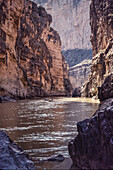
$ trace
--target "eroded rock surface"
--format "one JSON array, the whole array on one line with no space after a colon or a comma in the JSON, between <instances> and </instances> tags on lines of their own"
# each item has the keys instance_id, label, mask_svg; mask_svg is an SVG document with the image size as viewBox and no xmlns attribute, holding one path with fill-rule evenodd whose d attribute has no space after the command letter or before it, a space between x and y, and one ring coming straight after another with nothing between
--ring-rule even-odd
<instances>
[{"instance_id":1,"label":"eroded rock surface","mask_svg":"<svg viewBox=\"0 0 113 170\"><path fill-rule=\"evenodd\" d=\"M91 19L91 39L93 50L93 57L92 61L91 72L88 82L84 85L83 90L83 96L91 97L99 95L98 94L98 89L104 82L105 78L113 72L113 5L112 1L105 0L101 1L103 0L92 0L91 3L91 9L90 13Z\"/></svg>"},{"instance_id":2,"label":"eroded rock surface","mask_svg":"<svg viewBox=\"0 0 113 170\"><path fill-rule=\"evenodd\" d=\"M106 99L108 100L104 101L100 108L99 108L91 119L88 119L78 123L77 125L78 133L77 137L69 143L69 153L73 162L73 167L79 168L82 169L113 169L113 99Z\"/></svg>"},{"instance_id":3,"label":"eroded rock surface","mask_svg":"<svg viewBox=\"0 0 113 170\"><path fill-rule=\"evenodd\" d=\"M69 153L73 162L72 168L76 169L113 169L113 16L113 10L112 5L113 5L112 1L104 0L91 0L91 9L90 13L91 17L92 42L93 48L93 57L90 76L88 81L85 85L83 90L84 96L90 97L97 96L101 100L101 104L99 108L91 118L80 122L77 125L78 134L74 140L70 141L69 146Z\"/></svg>"},{"instance_id":4,"label":"eroded rock surface","mask_svg":"<svg viewBox=\"0 0 113 170\"><path fill-rule=\"evenodd\" d=\"M91 71L90 76L88 82L86 82L85 86L84 84L82 91L83 89L82 96L90 97L97 96L98 96L98 91L99 87L101 87L104 82L105 78L113 72L113 63L112 65L113 61L113 39L112 39L110 40L109 41L107 46L104 50L93 57L92 62Z\"/></svg>"},{"instance_id":5,"label":"eroded rock surface","mask_svg":"<svg viewBox=\"0 0 113 170\"><path fill-rule=\"evenodd\" d=\"M28 154L21 149L18 145L13 142L5 132L1 131L0 132L0 169L5 169L18 170L16 169L21 170L36 170L36 168L34 164L30 158L29 158Z\"/></svg>"},{"instance_id":6,"label":"eroded rock surface","mask_svg":"<svg viewBox=\"0 0 113 170\"><path fill-rule=\"evenodd\" d=\"M92 59L92 52L90 40L90 35L91 31L90 24L90 17L89 13L90 7L90 0L31 0L42 6L46 9L48 13L52 15L53 21L51 25L51 26L57 30L61 38L62 45L61 45L65 58L69 65L69 67L75 66L72 71L71 67L69 70L69 77L74 89L75 88L81 87L86 80L88 80L89 72L85 70L90 70L91 65L87 65L87 67L86 68L83 64L82 70L82 74L80 74L81 70L81 68L76 67L77 64L81 64L82 66L82 62L87 59Z\"/></svg>"},{"instance_id":7,"label":"eroded rock surface","mask_svg":"<svg viewBox=\"0 0 113 170\"><path fill-rule=\"evenodd\" d=\"M91 0L90 9L90 16L91 32L91 41L93 48L93 56L94 56L102 50L104 50L105 49L107 45L109 40L112 38L113 38L113 4L112 0Z\"/></svg>"},{"instance_id":8,"label":"eroded rock surface","mask_svg":"<svg viewBox=\"0 0 113 170\"><path fill-rule=\"evenodd\" d=\"M112 73L107 77L106 78L104 82L100 88L98 90L98 96L100 100L101 101L102 101L109 98L113 98L113 73Z\"/></svg>"},{"instance_id":9,"label":"eroded rock surface","mask_svg":"<svg viewBox=\"0 0 113 170\"><path fill-rule=\"evenodd\" d=\"M72 84L73 88L81 88L83 86L84 82L86 82L88 80L91 69L91 60L89 59L87 59L78 64L69 68L69 77Z\"/></svg>"},{"instance_id":10,"label":"eroded rock surface","mask_svg":"<svg viewBox=\"0 0 113 170\"><path fill-rule=\"evenodd\" d=\"M16 0L18 1L10 0L1 0L0 3L0 96L7 95L11 95L15 97L19 97L22 98L38 96L59 95L65 95L71 93L67 90L72 89L70 88L66 89L65 82L68 81L68 76L66 68L63 63L65 62L61 53L61 43L60 38L58 34L54 29L49 26L52 21L52 17L46 12L44 8L38 6L34 3L30 1L26 0Z\"/></svg>"},{"instance_id":11,"label":"eroded rock surface","mask_svg":"<svg viewBox=\"0 0 113 170\"><path fill-rule=\"evenodd\" d=\"M90 8L90 0L48 0L31 0L42 6L46 9L48 13L52 15L53 18L52 27L56 29L60 35L61 36L62 48L64 50L79 48L80 49L91 49L90 36L91 29L90 28L90 17L89 12Z\"/></svg>"}]
</instances>

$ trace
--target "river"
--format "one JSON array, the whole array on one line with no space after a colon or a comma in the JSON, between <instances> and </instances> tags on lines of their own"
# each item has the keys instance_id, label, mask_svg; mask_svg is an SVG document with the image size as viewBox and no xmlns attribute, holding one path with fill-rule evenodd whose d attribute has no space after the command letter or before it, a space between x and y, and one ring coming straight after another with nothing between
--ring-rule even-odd
<instances>
[{"instance_id":1,"label":"river","mask_svg":"<svg viewBox=\"0 0 113 170\"><path fill-rule=\"evenodd\" d=\"M92 99L70 98L55 98L51 101L45 100L46 99L28 100L23 100L15 102L3 103L0 104L0 130L6 131L12 140L13 140L27 152L35 163L38 169L42 169L46 168L51 169L60 167L59 163L50 163L52 162L39 163L39 160L47 158L56 155L61 154L68 160L69 156L68 151L68 144L70 140L74 138L77 134L77 125L76 127L77 122L91 117L98 107L98 102Z\"/></svg>"}]
</instances>

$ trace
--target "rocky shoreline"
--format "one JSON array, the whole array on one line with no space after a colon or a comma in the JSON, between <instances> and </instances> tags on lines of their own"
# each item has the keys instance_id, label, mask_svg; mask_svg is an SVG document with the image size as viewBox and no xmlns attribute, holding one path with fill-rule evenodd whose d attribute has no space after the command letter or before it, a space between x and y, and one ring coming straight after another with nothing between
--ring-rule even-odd
<instances>
[{"instance_id":1,"label":"rocky shoreline","mask_svg":"<svg viewBox=\"0 0 113 170\"><path fill-rule=\"evenodd\" d=\"M85 120L77 123L77 128L78 134L75 138L74 140L70 141L68 147L70 156L73 162L73 164L72 168L75 167L82 169L113 169L113 86L112 81L113 83L113 77L111 73L105 80L101 87L99 89L99 93L98 98L100 99L101 103L99 108L95 113L92 118L88 119Z\"/></svg>"},{"instance_id":2,"label":"rocky shoreline","mask_svg":"<svg viewBox=\"0 0 113 170\"><path fill-rule=\"evenodd\" d=\"M99 108L91 118L77 123L77 128L78 134L75 139L70 141L68 147L70 156L73 162L73 167L77 167L79 169L113 169L113 26L113 2L106 0L91 0L90 9L91 36L91 40L93 48L93 57L90 76L88 81L83 87L82 92L82 96L89 97L97 97L100 99L101 103Z\"/></svg>"},{"instance_id":3,"label":"rocky shoreline","mask_svg":"<svg viewBox=\"0 0 113 170\"><path fill-rule=\"evenodd\" d=\"M13 142L5 132L1 131L0 132L0 169L7 169L16 170L16 169L20 170L24 169L22 170L37 170L37 169L34 164L32 160L31 160L26 152L21 149L18 145Z\"/></svg>"},{"instance_id":4,"label":"rocky shoreline","mask_svg":"<svg viewBox=\"0 0 113 170\"><path fill-rule=\"evenodd\" d=\"M102 104L91 119L88 119L81 122L78 122L77 125L78 134L75 138L74 140L70 141L68 148L69 148L69 153L74 165L75 166L82 169L113 169L113 160L112 162L113 154L113 98L109 99L108 99L102 103Z\"/></svg>"}]
</instances>

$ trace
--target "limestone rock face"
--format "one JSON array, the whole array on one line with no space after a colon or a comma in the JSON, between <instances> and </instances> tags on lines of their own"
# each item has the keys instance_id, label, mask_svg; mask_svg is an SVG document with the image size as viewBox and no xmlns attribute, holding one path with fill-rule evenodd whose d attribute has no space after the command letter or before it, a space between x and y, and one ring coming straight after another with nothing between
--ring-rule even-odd
<instances>
[{"instance_id":1,"label":"limestone rock face","mask_svg":"<svg viewBox=\"0 0 113 170\"><path fill-rule=\"evenodd\" d=\"M42 5L46 9L48 13L52 15L53 18L52 27L56 29L60 35L61 36L62 48L64 50L79 48L80 49L89 49L91 48L90 39L90 33L91 31L89 21L90 23L89 9L90 11L89 5L90 7L90 0L32 0L38 4Z\"/></svg>"},{"instance_id":2,"label":"limestone rock face","mask_svg":"<svg viewBox=\"0 0 113 170\"><path fill-rule=\"evenodd\" d=\"M70 80L72 83L73 88L77 88L82 87L83 83L88 80L88 75L90 74L91 60L85 60L82 62L81 63L69 68L69 76Z\"/></svg>"},{"instance_id":3,"label":"limestone rock face","mask_svg":"<svg viewBox=\"0 0 113 170\"><path fill-rule=\"evenodd\" d=\"M106 48L107 45L109 40L112 38L113 38L113 4L112 0L91 0L90 11L90 16L91 32L91 41L93 48L93 56L94 56L102 50Z\"/></svg>"},{"instance_id":4,"label":"limestone rock face","mask_svg":"<svg viewBox=\"0 0 113 170\"><path fill-rule=\"evenodd\" d=\"M106 99L108 100L104 101L100 108L99 108L91 119L88 119L78 123L77 125L78 133L77 137L69 143L69 153L73 161L73 165L72 168L75 169L113 169L113 99Z\"/></svg>"},{"instance_id":5,"label":"limestone rock face","mask_svg":"<svg viewBox=\"0 0 113 170\"><path fill-rule=\"evenodd\" d=\"M97 1L92 0L91 3L91 13L90 11L91 19L91 40L93 48L93 57L91 69L91 73L88 82L84 85L83 90L83 96L91 97L96 96L97 96L98 92L98 87L101 87L102 83L103 84L106 77L113 72L113 7L112 9L113 4L111 1L105 0L107 1L103 1L95 0Z\"/></svg>"},{"instance_id":6,"label":"limestone rock face","mask_svg":"<svg viewBox=\"0 0 113 170\"><path fill-rule=\"evenodd\" d=\"M78 74L81 72L76 65L81 63L86 59L92 59L92 53L90 39L91 28L90 27L90 17L89 13L90 7L90 0L31 0L42 6L46 9L48 13L52 15L53 21L51 25L52 25L52 27L56 29L60 35L62 44L62 48L64 56L70 67L71 66L75 66L75 70L73 70L73 74L69 69L69 77L71 82L73 86L73 88L78 88L78 84L80 88L84 81L86 81L89 74L83 74L86 76L84 78L82 73L82 75ZM85 73L86 69L90 70L90 66L89 65L87 69L83 64L84 71L83 72ZM80 77L79 81L78 77Z\"/></svg>"},{"instance_id":7,"label":"limestone rock face","mask_svg":"<svg viewBox=\"0 0 113 170\"><path fill-rule=\"evenodd\" d=\"M49 95L66 95L67 91L65 87L65 82L64 78L68 79L67 72L64 72L65 69L63 65L63 57L61 53L61 43L60 38L58 34L54 29L49 26L52 21L52 17L46 12L44 8L38 6L34 3L30 1L26 0L1 0L0 3L0 95L5 95L10 94L16 97L29 97Z\"/></svg>"},{"instance_id":8,"label":"limestone rock face","mask_svg":"<svg viewBox=\"0 0 113 170\"><path fill-rule=\"evenodd\" d=\"M73 49L75 50L71 50L63 51L63 53L66 59L67 63L69 63L69 78L74 89L75 88L81 88L84 83L85 82L87 81L89 76L91 65L92 54L92 50L88 49Z\"/></svg>"},{"instance_id":9,"label":"limestone rock face","mask_svg":"<svg viewBox=\"0 0 113 170\"><path fill-rule=\"evenodd\" d=\"M0 169L10 169L15 170L19 169L30 170L35 170L37 169L34 164L32 160L31 160L26 152L21 149L18 145L13 142L5 132L1 131L0 132Z\"/></svg>"}]
</instances>

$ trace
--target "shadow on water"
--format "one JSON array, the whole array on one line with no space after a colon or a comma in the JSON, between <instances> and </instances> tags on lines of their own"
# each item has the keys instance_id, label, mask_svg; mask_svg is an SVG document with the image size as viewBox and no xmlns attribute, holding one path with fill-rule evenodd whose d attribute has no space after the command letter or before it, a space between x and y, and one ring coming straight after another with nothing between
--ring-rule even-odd
<instances>
[{"instance_id":1,"label":"shadow on water","mask_svg":"<svg viewBox=\"0 0 113 170\"><path fill-rule=\"evenodd\" d=\"M50 102L42 99L38 100L30 100L18 101L15 103L4 103L0 104L0 113L1 117L0 122L0 130L4 130L9 136L27 152L34 161L38 168L59 169L69 169L72 163L69 158L68 149L68 144L70 140L74 138L77 134L77 129L76 125L78 121L91 117L92 115L98 107L98 103L79 102L66 100L66 98L56 98ZM39 163L39 161L57 154L62 154L66 159L62 163L54 162L47 162Z\"/></svg>"}]
</instances>

